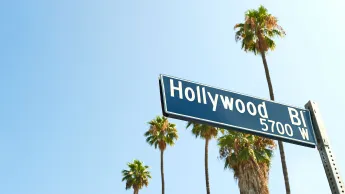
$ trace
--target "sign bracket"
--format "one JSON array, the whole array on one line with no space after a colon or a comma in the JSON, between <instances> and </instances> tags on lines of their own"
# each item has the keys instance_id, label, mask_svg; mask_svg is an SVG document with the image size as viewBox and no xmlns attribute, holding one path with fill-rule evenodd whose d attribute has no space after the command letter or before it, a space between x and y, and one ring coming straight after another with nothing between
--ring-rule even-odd
<instances>
[{"instance_id":1,"label":"sign bracket","mask_svg":"<svg viewBox=\"0 0 345 194\"><path fill-rule=\"evenodd\" d=\"M316 103L312 101L309 101L305 106L305 108L309 109L310 111L314 127L316 139L317 141L317 148L319 152L324 168L331 190L332 194L345 194L345 189L343 181L342 181L338 166L337 166L335 161L335 157L330 145L328 137L326 133L326 129L322 120L320 112L318 107Z\"/></svg>"}]
</instances>

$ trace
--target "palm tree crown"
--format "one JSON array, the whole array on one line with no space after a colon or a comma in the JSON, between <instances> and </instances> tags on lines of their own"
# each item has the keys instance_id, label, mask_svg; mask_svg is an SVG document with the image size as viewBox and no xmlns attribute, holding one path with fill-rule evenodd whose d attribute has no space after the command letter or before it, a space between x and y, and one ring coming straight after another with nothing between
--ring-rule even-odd
<instances>
[{"instance_id":1,"label":"palm tree crown","mask_svg":"<svg viewBox=\"0 0 345 194\"><path fill-rule=\"evenodd\" d=\"M133 163L128 163L127 165L129 169L127 170L123 170L122 173L123 177L122 181L126 181L126 190L133 188L136 194L143 186L146 186L147 187L149 183L149 179L151 179L152 178L150 172L148 171L149 167L150 166L145 166L142 162L138 160L134 160Z\"/></svg>"},{"instance_id":2,"label":"palm tree crown","mask_svg":"<svg viewBox=\"0 0 345 194\"><path fill-rule=\"evenodd\" d=\"M249 134L231 131L227 131L223 136L218 139L220 158L225 160L225 164L224 168L228 168L233 170L235 179L237 178L241 194L254 193L268 194L268 173L272 156L273 150L275 146L274 142L272 140Z\"/></svg>"},{"instance_id":3,"label":"palm tree crown","mask_svg":"<svg viewBox=\"0 0 345 194\"><path fill-rule=\"evenodd\" d=\"M163 116L162 117L158 116L157 117L149 122L150 126L150 129L144 134L147 138L146 140L151 146L153 145L156 149L157 147L161 150L164 151L166 148L167 144L171 146L176 142L174 141L178 139L178 135L177 130L175 124L169 123L167 118Z\"/></svg>"},{"instance_id":4,"label":"palm tree crown","mask_svg":"<svg viewBox=\"0 0 345 194\"><path fill-rule=\"evenodd\" d=\"M245 13L245 22L236 24L234 28L237 29L235 37L236 41L242 41L242 48L247 52L253 52L255 55L259 53L266 52L269 50L275 50L275 42L271 39L277 36L281 37L285 35L285 32L282 27L277 24L277 18L270 14L268 12L266 8L261 5L257 10L253 9L249 10Z\"/></svg>"},{"instance_id":5,"label":"palm tree crown","mask_svg":"<svg viewBox=\"0 0 345 194\"><path fill-rule=\"evenodd\" d=\"M218 129L215 127L210 126L208 125L200 124L192 122L188 122L186 129L187 128L192 127L192 132L195 136L196 138L201 137L203 139L209 139L216 138L218 134Z\"/></svg>"}]
</instances>

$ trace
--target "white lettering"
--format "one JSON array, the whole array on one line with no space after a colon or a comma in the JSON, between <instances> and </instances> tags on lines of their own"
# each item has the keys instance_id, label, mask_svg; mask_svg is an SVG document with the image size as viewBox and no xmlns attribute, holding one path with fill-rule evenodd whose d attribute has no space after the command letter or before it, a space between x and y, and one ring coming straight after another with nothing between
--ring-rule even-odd
<instances>
[{"instance_id":1,"label":"white lettering","mask_svg":"<svg viewBox=\"0 0 345 194\"><path fill-rule=\"evenodd\" d=\"M271 130L274 134L275 129L274 131L275 126L274 128L275 124L275 121L271 120L268 120L269 123L271 123Z\"/></svg>"},{"instance_id":2,"label":"white lettering","mask_svg":"<svg viewBox=\"0 0 345 194\"><path fill-rule=\"evenodd\" d=\"M305 128L298 127L301 134L303 138L304 139L310 140L309 139L308 130Z\"/></svg>"},{"instance_id":3,"label":"white lettering","mask_svg":"<svg viewBox=\"0 0 345 194\"><path fill-rule=\"evenodd\" d=\"M303 125L304 125L305 128L306 126L306 125L304 117L303 111L300 111L301 116Z\"/></svg>"},{"instance_id":4,"label":"white lettering","mask_svg":"<svg viewBox=\"0 0 345 194\"><path fill-rule=\"evenodd\" d=\"M202 89L203 101L204 104L207 104L205 90L204 86Z\"/></svg>"},{"instance_id":5,"label":"white lettering","mask_svg":"<svg viewBox=\"0 0 345 194\"><path fill-rule=\"evenodd\" d=\"M208 92L207 93L212 103L213 107L213 111L216 111L218 98L218 94L215 94L215 98L213 99L211 94L212 93Z\"/></svg>"},{"instance_id":6,"label":"white lettering","mask_svg":"<svg viewBox=\"0 0 345 194\"><path fill-rule=\"evenodd\" d=\"M261 117L264 118L268 118L268 116L266 107L265 102L262 102L262 104L259 104L258 107L258 111Z\"/></svg>"},{"instance_id":7,"label":"white lettering","mask_svg":"<svg viewBox=\"0 0 345 194\"><path fill-rule=\"evenodd\" d=\"M261 129L264 131L268 131L269 127L268 126L265 122L266 122L266 119L260 118L260 124L265 126L266 127Z\"/></svg>"},{"instance_id":8,"label":"white lettering","mask_svg":"<svg viewBox=\"0 0 345 194\"><path fill-rule=\"evenodd\" d=\"M175 87L174 84L174 80L172 79L170 79L170 89L171 97L174 97L174 90L177 90L179 93L179 98L182 99L183 99L182 86L182 82L180 81L178 81L178 87Z\"/></svg>"},{"instance_id":9,"label":"white lettering","mask_svg":"<svg viewBox=\"0 0 345 194\"><path fill-rule=\"evenodd\" d=\"M220 97L224 107L224 109L228 109L232 111L233 109L233 98L230 98L230 101L229 99L226 95L224 98L221 94Z\"/></svg>"},{"instance_id":10,"label":"white lettering","mask_svg":"<svg viewBox=\"0 0 345 194\"><path fill-rule=\"evenodd\" d=\"M247 105L247 109L250 115L255 116L257 113L256 107L255 106L252 102L248 102Z\"/></svg>"},{"instance_id":11,"label":"white lettering","mask_svg":"<svg viewBox=\"0 0 345 194\"><path fill-rule=\"evenodd\" d=\"M300 119L298 117L298 111L296 109L288 107L289 114L290 116L290 120L293 125L300 125L301 123Z\"/></svg>"},{"instance_id":12,"label":"white lettering","mask_svg":"<svg viewBox=\"0 0 345 194\"><path fill-rule=\"evenodd\" d=\"M198 103L201 103L200 90L199 86L195 87L197 88L197 99Z\"/></svg>"},{"instance_id":13,"label":"white lettering","mask_svg":"<svg viewBox=\"0 0 345 194\"><path fill-rule=\"evenodd\" d=\"M245 106L242 100L238 99L235 101L235 105L238 112L243 113L245 112ZM241 104L241 109L239 108L239 104Z\"/></svg>"},{"instance_id":14,"label":"white lettering","mask_svg":"<svg viewBox=\"0 0 345 194\"><path fill-rule=\"evenodd\" d=\"M195 94L192 88L188 87L185 89L185 96L188 101L194 101L195 99ZM191 94L191 96L188 95Z\"/></svg>"},{"instance_id":15,"label":"white lettering","mask_svg":"<svg viewBox=\"0 0 345 194\"><path fill-rule=\"evenodd\" d=\"M292 128L289 124L285 124L285 131L287 134L288 135L292 137L293 136L293 132Z\"/></svg>"},{"instance_id":16,"label":"white lettering","mask_svg":"<svg viewBox=\"0 0 345 194\"><path fill-rule=\"evenodd\" d=\"M277 122L276 125L278 133L282 134L283 136L284 132L284 128L282 123L281 122Z\"/></svg>"}]
</instances>

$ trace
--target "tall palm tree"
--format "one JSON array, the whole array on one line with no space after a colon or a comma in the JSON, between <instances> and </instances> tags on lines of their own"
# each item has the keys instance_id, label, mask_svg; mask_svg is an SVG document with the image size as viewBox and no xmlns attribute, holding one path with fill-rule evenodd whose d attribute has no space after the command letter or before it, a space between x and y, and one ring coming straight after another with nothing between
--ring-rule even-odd
<instances>
[{"instance_id":1,"label":"tall palm tree","mask_svg":"<svg viewBox=\"0 0 345 194\"><path fill-rule=\"evenodd\" d=\"M124 170L122 171L123 177L122 181L126 181L126 190L133 188L134 192L134 194L138 194L140 189L142 189L143 185L147 187L149 183L149 179L151 179L152 178L149 171L148 172L149 167L144 165L141 161L137 160L134 160L133 163L128 163L127 165L129 169L128 170Z\"/></svg>"},{"instance_id":2,"label":"tall palm tree","mask_svg":"<svg viewBox=\"0 0 345 194\"><path fill-rule=\"evenodd\" d=\"M238 185L240 190L240 194L269 194L268 185L268 174L270 166L270 162L272 157L273 150L275 146L274 142L266 138L259 137L254 135L231 131L227 131L223 136L218 139L220 158L225 160L225 164L224 168L232 169L234 173L234 177L238 180Z\"/></svg>"},{"instance_id":3,"label":"tall palm tree","mask_svg":"<svg viewBox=\"0 0 345 194\"><path fill-rule=\"evenodd\" d=\"M196 138L201 137L199 138L205 139L205 170L206 188L207 194L210 194L209 175L208 170L208 148L209 142L212 138L216 138L218 134L218 129L215 127L214 127L207 125L190 122L189 121L186 128L192 127L192 132L195 136Z\"/></svg>"},{"instance_id":4,"label":"tall palm tree","mask_svg":"<svg viewBox=\"0 0 345 194\"><path fill-rule=\"evenodd\" d=\"M161 174L162 190L162 194L164 194L165 190L164 173L164 164L163 155L167 145L173 146L178 138L177 128L176 130L175 124L169 123L167 118L163 116L162 117L158 116L157 117L149 122L150 127L148 131L144 134L146 138L147 143L151 144L150 145L155 147L155 149L159 148L160 152L161 168Z\"/></svg>"},{"instance_id":5,"label":"tall palm tree","mask_svg":"<svg viewBox=\"0 0 345 194\"><path fill-rule=\"evenodd\" d=\"M263 63L269 90L270 98L273 102L275 100L274 95L273 88L268 67L266 57L266 53L270 50L274 50L276 45L272 38L277 37L284 37L285 33L282 27L277 24L278 20L273 15L269 14L266 8L262 6L260 6L257 11L256 9L248 10L245 14L245 19L244 23L240 23L236 24L234 28L237 29L235 37L236 41L242 41L242 49L247 52L251 52L257 55L257 54L261 55ZM286 193L290 194L290 188L285 155L284 147L282 141L278 141L279 148L280 152L281 160L285 183Z\"/></svg>"}]
</instances>

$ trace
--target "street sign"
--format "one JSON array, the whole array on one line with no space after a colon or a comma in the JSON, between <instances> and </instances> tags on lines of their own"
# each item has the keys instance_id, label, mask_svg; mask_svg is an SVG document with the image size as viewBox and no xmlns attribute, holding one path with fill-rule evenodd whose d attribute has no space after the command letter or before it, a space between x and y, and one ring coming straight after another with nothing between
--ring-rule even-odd
<instances>
[{"instance_id":1,"label":"street sign","mask_svg":"<svg viewBox=\"0 0 345 194\"><path fill-rule=\"evenodd\" d=\"M192 121L241 132L254 134L273 139L284 141L309 147L315 147L316 143L309 110L299 108L270 101L217 88L198 83L185 80L165 75L161 75L159 79L160 86L163 115L169 117L188 121Z\"/></svg>"}]
</instances>

